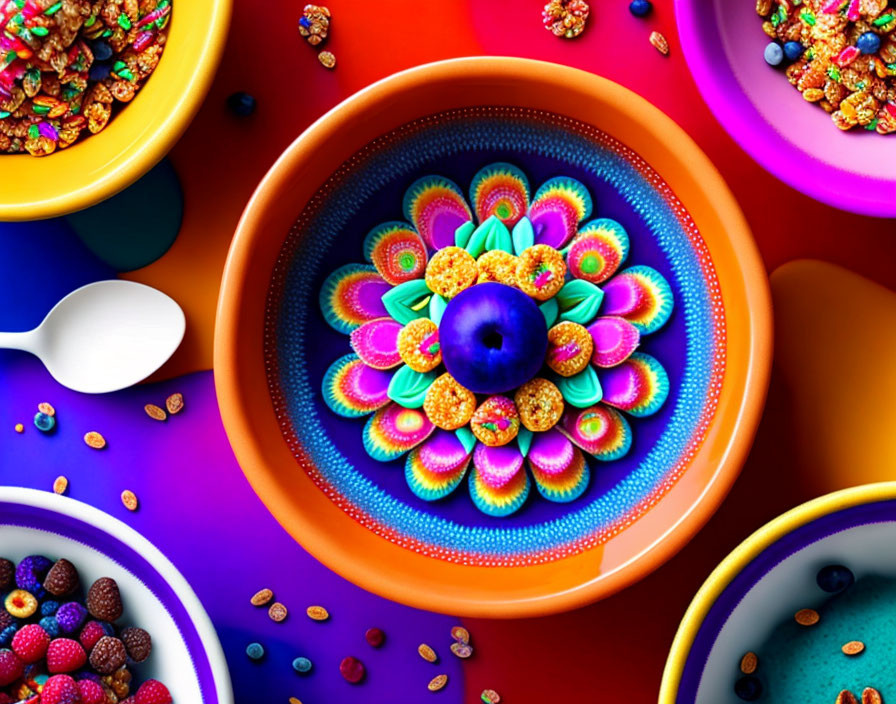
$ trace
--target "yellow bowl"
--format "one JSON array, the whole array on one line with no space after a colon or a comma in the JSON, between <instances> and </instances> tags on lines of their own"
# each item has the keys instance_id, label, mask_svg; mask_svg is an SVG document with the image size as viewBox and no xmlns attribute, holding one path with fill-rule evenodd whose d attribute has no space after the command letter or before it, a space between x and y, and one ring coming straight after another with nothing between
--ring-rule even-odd
<instances>
[{"instance_id":1,"label":"yellow bowl","mask_svg":"<svg viewBox=\"0 0 896 704\"><path fill-rule=\"evenodd\" d=\"M49 218L82 209L108 198L134 182L165 156L185 130L199 108L212 81L225 45L231 12L231 0L174 0L167 45L157 68L131 103L123 106L101 133L87 137L71 147L41 158L25 155L0 155L0 171L6 175L0 194L0 221Z\"/></svg>"}]
</instances>

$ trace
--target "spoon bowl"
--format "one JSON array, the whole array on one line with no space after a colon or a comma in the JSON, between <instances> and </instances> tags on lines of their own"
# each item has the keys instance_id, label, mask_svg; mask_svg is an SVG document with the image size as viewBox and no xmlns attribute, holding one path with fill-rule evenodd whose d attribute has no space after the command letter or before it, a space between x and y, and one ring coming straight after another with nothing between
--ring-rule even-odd
<instances>
[{"instance_id":1,"label":"spoon bowl","mask_svg":"<svg viewBox=\"0 0 896 704\"><path fill-rule=\"evenodd\" d=\"M62 385L82 393L106 393L134 385L154 372L170 357L180 344L185 330L185 317L179 305L167 295L146 285L122 280L107 280L86 285L70 293L55 305L36 329L20 333L0 333L0 347L24 350L40 358L52 376Z\"/></svg>"}]
</instances>

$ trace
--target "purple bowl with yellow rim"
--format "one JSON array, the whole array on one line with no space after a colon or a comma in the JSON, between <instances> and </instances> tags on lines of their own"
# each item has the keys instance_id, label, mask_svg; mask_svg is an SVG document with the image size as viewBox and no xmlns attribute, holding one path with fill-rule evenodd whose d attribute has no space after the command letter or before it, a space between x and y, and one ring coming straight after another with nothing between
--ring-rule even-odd
<instances>
[{"instance_id":1,"label":"purple bowl with yellow rim","mask_svg":"<svg viewBox=\"0 0 896 704\"><path fill-rule=\"evenodd\" d=\"M705 101L721 124L741 147L765 169L789 185L811 197L840 209L870 216L896 217L896 135L885 136L858 128L845 132L839 130L825 111L808 103L788 81L782 67L773 68L764 61L763 52L770 40L763 30L753 0L676 0L675 7L681 45L691 73Z\"/></svg>"}]
</instances>

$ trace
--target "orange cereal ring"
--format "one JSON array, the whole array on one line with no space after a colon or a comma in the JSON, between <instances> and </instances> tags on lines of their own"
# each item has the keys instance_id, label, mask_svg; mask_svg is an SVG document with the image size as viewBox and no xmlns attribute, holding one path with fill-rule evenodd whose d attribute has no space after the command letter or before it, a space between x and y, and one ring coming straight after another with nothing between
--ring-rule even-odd
<instances>
[{"instance_id":1,"label":"orange cereal ring","mask_svg":"<svg viewBox=\"0 0 896 704\"><path fill-rule=\"evenodd\" d=\"M397 342L399 355L406 365L417 372L427 372L437 367L442 361L437 325L428 318L418 318L405 325L399 333Z\"/></svg>"},{"instance_id":2,"label":"orange cereal ring","mask_svg":"<svg viewBox=\"0 0 896 704\"><path fill-rule=\"evenodd\" d=\"M544 432L549 430L557 424L562 416L564 408L564 402L562 394L556 385L544 378L534 378L520 387L513 398L522 424L528 429L534 432Z\"/></svg>"},{"instance_id":3,"label":"orange cereal ring","mask_svg":"<svg viewBox=\"0 0 896 704\"><path fill-rule=\"evenodd\" d=\"M425 281L430 290L447 299L451 298L470 286L476 283L479 273L476 261L470 253L465 250L455 246L449 246L438 251L432 258L427 266L425 277Z\"/></svg>"},{"instance_id":4,"label":"orange cereal ring","mask_svg":"<svg viewBox=\"0 0 896 704\"><path fill-rule=\"evenodd\" d=\"M437 427L447 430L454 430L463 426L470 421L476 408L476 398L474 394L456 381L450 374L446 372L437 378L432 384L427 392L423 407L425 413L431 422Z\"/></svg>"},{"instance_id":5,"label":"orange cereal ring","mask_svg":"<svg viewBox=\"0 0 896 704\"><path fill-rule=\"evenodd\" d=\"M482 403L476 410L471 420L471 429L476 438L486 446L500 446L505 445L512 441L518 434L520 425L520 417L514 402L505 396L491 396Z\"/></svg>"},{"instance_id":6,"label":"orange cereal ring","mask_svg":"<svg viewBox=\"0 0 896 704\"><path fill-rule=\"evenodd\" d=\"M593 351L593 339L587 329L581 325L568 321L564 321L551 328L548 332L548 348L546 358L546 363L552 370L565 377L573 376L585 369L591 358Z\"/></svg>"},{"instance_id":7,"label":"orange cereal ring","mask_svg":"<svg viewBox=\"0 0 896 704\"><path fill-rule=\"evenodd\" d=\"M477 283L494 282L516 287L516 270L518 262L517 257L503 250L491 250L481 255L477 261L479 272Z\"/></svg>"},{"instance_id":8,"label":"orange cereal ring","mask_svg":"<svg viewBox=\"0 0 896 704\"><path fill-rule=\"evenodd\" d=\"M517 286L528 295L538 300L548 300L559 292L563 285L567 267L562 255L555 249L545 244L536 244L526 249L519 255L516 273Z\"/></svg>"}]
</instances>

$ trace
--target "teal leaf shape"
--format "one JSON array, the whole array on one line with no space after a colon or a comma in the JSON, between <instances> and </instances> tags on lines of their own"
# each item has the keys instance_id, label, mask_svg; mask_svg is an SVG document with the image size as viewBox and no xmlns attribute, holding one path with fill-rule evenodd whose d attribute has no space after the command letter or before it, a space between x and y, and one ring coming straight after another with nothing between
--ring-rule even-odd
<instances>
[{"instance_id":1,"label":"teal leaf shape","mask_svg":"<svg viewBox=\"0 0 896 704\"><path fill-rule=\"evenodd\" d=\"M515 255L520 255L526 249L534 245L534 229L528 217L522 217L514 227L512 233L512 242Z\"/></svg>"},{"instance_id":2,"label":"teal leaf shape","mask_svg":"<svg viewBox=\"0 0 896 704\"><path fill-rule=\"evenodd\" d=\"M578 408L586 408L599 402L603 398L602 389L597 374L593 368L589 365L581 372L570 377L555 376L554 382L561 392L566 402Z\"/></svg>"},{"instance_id":3,"label":"teal leaf shape","mask_svg":"<svg viewBox=\"0 0 896 704\"><path fill-rule=\"evenodd\" d=\"M427 392L438 375L433 371L422 373L404 365L399 368L390 381L387 392L388 397L396 403L406 408L419 408L423 406Z\"/></svg>"},{"instance_id":4,"label":"teal leaf shape","mask_svg":"<svg viewBox=\"0 0 896 704\"><path fill-rule=\"evenodd\" d=\"M415 319L428 316L429 305L432 294L424 279L416 279L397 285L382 296L382 303L391 317L398 322L405 325Z\"/></svg>"},{"instance_id":5,"label":"teal leaf shape","mask_svg":"<svg viewBox=\"0 0 896 704\"><path fill-rule=\"evenodd\" d=\"M604 295L603 291L593 283L582 279L573 279L565 284L555 297L559 306L561 320L586 325L596 317L600 308Z\"/></svg>"}]
</instances>

